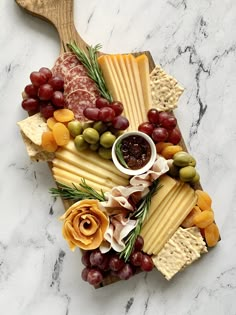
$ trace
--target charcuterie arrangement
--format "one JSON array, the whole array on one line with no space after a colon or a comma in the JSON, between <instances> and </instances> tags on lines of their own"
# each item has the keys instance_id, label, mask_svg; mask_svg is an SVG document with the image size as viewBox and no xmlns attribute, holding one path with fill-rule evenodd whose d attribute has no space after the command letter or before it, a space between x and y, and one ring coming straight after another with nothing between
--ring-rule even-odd
<instances>
[{"instance_id":1,"label":"charcuterie arrangement","mask_svg":"<svg viewBox=\"0 0 236 315\"><path fill-rule=\"evenodd\" d=\"M18 123L30 160L48 162L57 186L48 190L53 197L61 197L65 206L65 212L60 218L63 237L72 251L80 249L83 264L82 279L92 285L98 287L119 280L127 280L132 276L140 272L149 272L156 268L168 280L199 258L220 240L219 230L214 219L211 196L199 184L200 176L196 160L187 150L181 135L174 112L183 90L175 78L169 75L159 65L151 70L147 55L120 54L108 55L99 53L101 46L87 47L87 51L80 49L75 43L66 44L69 51L60 55L51 69L44 67L32 72L22 94L23 98L21 106L28 114L26 118Z\"/></svg>"}]
</instances>

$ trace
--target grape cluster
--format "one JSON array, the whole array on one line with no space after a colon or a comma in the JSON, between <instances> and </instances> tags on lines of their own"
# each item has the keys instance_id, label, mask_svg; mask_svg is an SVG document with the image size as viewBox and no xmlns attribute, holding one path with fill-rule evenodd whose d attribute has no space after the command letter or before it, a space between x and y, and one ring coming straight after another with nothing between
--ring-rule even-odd
<instances>
[{"instance_id":1,"label":"grape cluster","mask_svg":"<svg viewBox=\"0 0 236 315\"><path fill-rule=\"evenodd\" d=\"M86 118L93 121L101 121L106 123L110 123L113 127L114 128L118 130L124 130L128 128L129 126L129 122L127 118L121 115L123 111L123 105L121 102L115 101L110 103L107 99L100 97L96 100L96 102L95 107L88 107L84 109L83 113Z\"/></svg>"},{"instance_id":2,"label":"grape cluster","mask_svg":"<svg viewBox=\"0 0 236 315\"><path fill-rule=\"evenodd\" d=\"M92 251L84 251L82 258L82 262L85 267L82 271L81 275L83 280L88 282L90 284L96 286L100 284L106 276L111 275L115 276L122 280L127 280L135 274L141 270L147 272L152 270L154 266L153 262L150 256L142 252L143 240L141 236L138 236L135 243L133 252L130 256L129 260L125 263L124 259L120 258L118 253L111 251L103 255L100 250L96 249Z\"/></svg>"},{"instance_id":3,"label":"grape cluster","mask_svg":"<svg viewBox=\"0 0 236 315\"><path fill-rule=\"evenodd\" d=\"M41 112L42 116L47 119L53 116L53 112L57 109L64 107L64 96L63 92L64 88L64 83L63 79L57 76L53 76L51 70L45 67L43 67L38 70L40 71L35 71L30 74L30 78L31 84L26 85L24 91L26 96L22 102L22 108L29 112Z\"/></svg>"},{"instance_id":4,"label":"grape cluster","mask_svg":"<svg viewBox=\"0 0 236 315\"><path fill-rule=\"evenodd\" d=\"M148 121L144 122L139 125L138 130L147 134L152 137L152 138L155 143L162 142L170 142L173 144L177 144L180 142L181 138L181 134L178 128L177 127L177 121L175 117L171 113L167 112L160 112L159 113L157 109L152 108L147 112Z\"/></svg>"}]
</instances>

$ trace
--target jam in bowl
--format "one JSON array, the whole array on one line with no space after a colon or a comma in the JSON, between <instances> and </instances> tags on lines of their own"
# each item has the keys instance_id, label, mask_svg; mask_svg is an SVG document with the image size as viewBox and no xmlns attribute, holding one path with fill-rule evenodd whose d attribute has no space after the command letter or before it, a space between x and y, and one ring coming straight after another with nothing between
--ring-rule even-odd
<instances>
[{"instance_id":1,"label":"jam in bowl","mask_svg":"<svg viewBox=\"0 0 236 315\"><path fill-rule=\"evenodd\" d=\"M138 175L144 173L150 169L154 163L156 158L156 150L155 145L153 141L149 136L144 133L137 131L131 131L125 133L118 137L113 145L112 150L112 158L115 165L120 171L126 174L131 175Z\"/></svg>"}]
</instances>

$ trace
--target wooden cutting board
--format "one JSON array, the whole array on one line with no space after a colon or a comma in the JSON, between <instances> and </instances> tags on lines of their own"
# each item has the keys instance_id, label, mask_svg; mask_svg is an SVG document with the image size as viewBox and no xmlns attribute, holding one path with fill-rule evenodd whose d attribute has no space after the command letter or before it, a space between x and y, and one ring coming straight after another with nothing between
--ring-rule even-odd
<instances>
[{"instance_id":1,"label":"wooden cutting board","mask_svg":"<svg viewBox=\"0 0 236 315\"><path fill-rule=\"evenodd\" d=\"M73 0L15 0L18 5L29 13L44 20L50 23L55 27L58 32L60 41L60 54L61 54L69 50L65 44L75 41L80 48L85 50L88 45L81 37L78 33L75 27L74 22L74 5ZM141 54L145 54L148 58L149 61L150 71L154 70L155 65L154 61L149 51L140 51L142 52L131 53L136 56ZM118 280L116 277L110 276L105 278L103 282L100 286L104 286L112 283ZM184 140L181 140L180 144L186 152L187 150ZM65 209L66 209L72 204L67 201L63 201ZM197 189L201 189L201 184L196 184L194 188ZM49 167L51 168L50 162Z\"/></svg>"}]
</instances>

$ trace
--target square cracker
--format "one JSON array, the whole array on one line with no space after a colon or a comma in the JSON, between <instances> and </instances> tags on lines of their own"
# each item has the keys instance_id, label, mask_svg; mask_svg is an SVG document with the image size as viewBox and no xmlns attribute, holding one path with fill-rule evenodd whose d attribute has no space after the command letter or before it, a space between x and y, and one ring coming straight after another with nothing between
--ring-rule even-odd
<instances>
[{"instance_id":1,"label":"square cracker","mask_svg":"<svg viewBox=\"0 0 236 315\"><path fill-rule=\"evenodd\" d=\"M195 227L186 229L180 227L157 255L152 257L154 263L157 269L164 275L167 280L169 280L178 272L199 258L200 258L201 254L207 252L207 248L199 229Z\"/></svg>"},{"instance_id":2,"label":"square cracker","mask_svg":"<svg viewBox=\"0 0 236 315\"><path fill-rule=\"evenodd\" d=\"M36 145L40 146L42 142L42 133L49 130L47 126L47 124L43 118L40 113L36 113L35 115L27 117L27 118L17 123L17 124L20 128L20 129L29 140Z\"/></svg>"}]
</instances>

